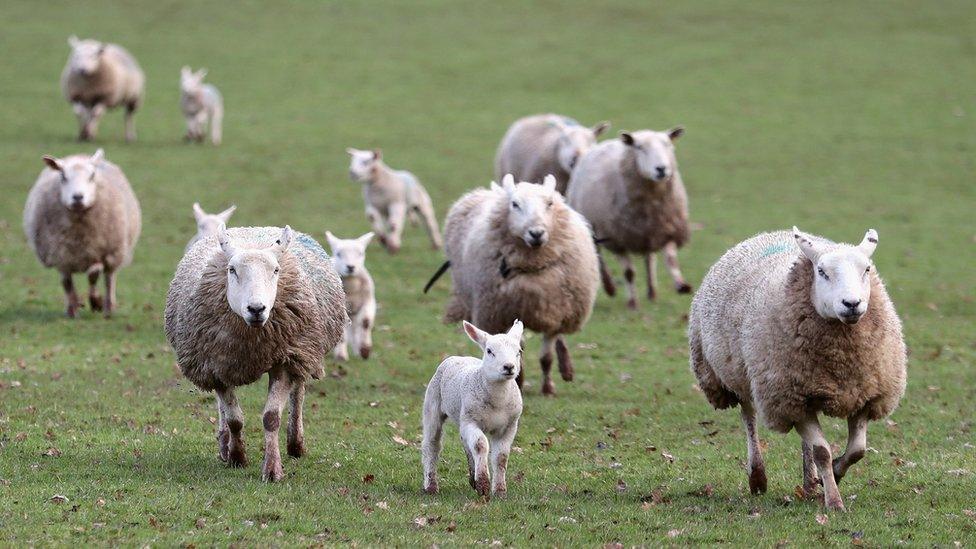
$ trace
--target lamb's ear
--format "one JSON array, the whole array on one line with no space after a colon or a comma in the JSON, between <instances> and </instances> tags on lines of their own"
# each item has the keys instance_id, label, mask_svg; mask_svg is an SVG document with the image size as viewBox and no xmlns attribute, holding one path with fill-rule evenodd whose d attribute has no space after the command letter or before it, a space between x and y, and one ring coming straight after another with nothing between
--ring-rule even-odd
<instances>
[{"instance_id":1,"label":"lamb's ear","mask_svg":"<svg viewBox=\"0 0 976 549\"><path fill-rule=\"evenodd\" d=\"M281 234L271 247L271 250L276 256L281 257L288 247L293 237L294 232L289 225L286 225L282 231Z\"/></svg>"},{"instance_id":2,"label":"lamb's ear","mask_svg":"<svg viewBox=\"0 0 976 549\"><path fill-rule=\"evenodd\" d=\"M70 35L67 40L69 45L72 49L77 48L77 47L80 43L80 42L79 38L75 35Z\"/></svg>"},{"instance_id":3,"label":"lamb's ear","mask_svg":"<svg viewBox=\"0 0 976 549\"><path fill-rule=\"evenodd\" d=\"M489 189L493 192L502 192L503 190L495 181L491 181L489 187Z\"/></svg>"},{"instance_id":4,"label":"lamb's ear","mask_svg":"<svg viewBox=\"0 0 976 549\"><path fill-rule=\"evenodd\" d=\"M374 236L374 232L369 232L356 239L359 246L364 250L367 248L370 242Z\"/></svg>"},{"instance_id":5,"label":"lamb's ear","mask_svg":"<svg viewBox=\"0 0 976 549\"><path fill-rule=\"evenodd\" d=\"M190 67L185 65L181 67L181 77L182 79L186 79L191 73L192 72Z\"/></svg>"},{"instance_id":6,"label":"lamb's ear","mask_svg":"<svg viewBox=\"0 0 976 549\"><path fill-rule=\"evenodd\" d=\"M327 240L334 253L337 248L340 242L338 238L334 234L327 230L325 234Z\"/></svg>"},{"instance_id":7,"label":"lamb's ear","mask_svg":"<svg viewBox=\"0 0 976 549\"><path fill-rule=\"evenodd\" d=\"M382 157L382 150L378 148L376 148L372 150L374 160L380 160Z\"/></svg>"},{"instance_id":8,"label":"lamb's ear","mask_svg":"<svg viewBox=\"0 0 976 549\"><path fill-rule=\"evenodd\" d=\"M622 142L626 145L630 146L634 144L634 139L631 133L625 132L620 132L619 136Z\"/></svg>"},{"instance_id":9,"label":"lamb's ear","mask_svg":"<svg viewBox=\"0 0 976 549\"><path fill-rule=\"evenodd\" d=\"M611 123L608 121L603 121L593 126L592 130L595 137L598 137L608 130L611 126Z\"/></svg>"},{"instance_id":10,"label":"lamb's ear","mask_svg":"<svg viewBox=\"0 0 976 549\"><path fill-rule=\"evenodd\" d=\"M876 249L878 242L878 233L873 229L869 229L866 233L862 241L858 246L858 248L866 257L870 258Z\"/></svg>"},{"instance_id":11,"label":"lamb's ear","mask_svg":"<svg viewBox=\"0 0 976 549\"><path fill-rule=\"evenodd\" d=\"M218 242L223 252L228 260L236 254L236 249L233 245L227 232L225 224L221 224L218 228L217 235Z\"/></svg>"},{"instance_id":12,"label":"lamb's ear","mask_svg":"<svg viewBox=\"0 0 976 549\"><path fill-rule=\"evenodd\" d=\"M193 205L193 211L196 222L199 223L206 217L206 213L196 201Z\"/></svg>"},{"instance_id":13,"label":"lamb's ear","mask_svg":"<svg viewBox=\"0 0 976 549\"><path fill-rule=\"evenodd\" d=\"M793 235L799 247L803 253L812 263L816 263L819 257L824 251L822 243L817 242L807 234L802 232L795 225L793 228Z\"/></svg>"},{"instance_id":14,"label":"lamb's ear","mask_svg":"<svg viewBox=\"0 0 976 549\"><path fill-rule=\"evenodd\" d=\"M551 174L547 174L543 181L543 188L547 191L551 192L555 190L556 186L556 181L555 177Z\"/></svg>"},{"instance_id":15,"label":"lamb's ear","mask_svg":"<svg viewBox=\"0 0 976 549\"><path fill-rule=\"evenodd\" d=\"M483 350L484 350L488 335L488 334L467 321L463 321L463 326L464 330L470 339L474 342Z\"/></svg>"},{"instance_id":16,"label":"lamb's ear","mask_svg":"<svg viewBox=\"0 0 976 549\"><path fill-rule=\"evenodd\" d=\"M667 131L667 133L671 141L674 141L681 137L684 134L685 130L683 126L677 126Z\"/></svg>"},{"instance_id":17,"label":"lamb's ear","mask_svg":"<svg viewBox=\"0 0 976 549\"><path fill-rule=\"evenodd\" d=\"M50 168L63 173L63 165L60 160L52 156L48 155L44 155L42 158L43 162Z\"/></svg>"},{"instance_id":18,"label":"lamb's ear","mask_svg":"<svg viewBox=\"0 0 976 549\"><path fill-rule=\"evenodd\" d=\"M196 72L194 76L198 82L202 82L203 80L206 76L208 72L207 68L202 68Z\"/></svg>"},{"instance_id":19,"label":"lamb's ear","mask_svg":"<svg viewBox=\"0 0 976 549\"><path fill-rule=\"evenodd\" d=\"M104 160L105 155L104 154L104 150L100 147L90 158L92 164L97 164Z\"/></svg>"},{"instance_id":20,"label":"lamb's ear","mask_svg":"<svg viewBox=\"0 0 976 549\"><path fill-rule=\"evenodd\" d=\"M216 215L225 223L228 221L236 209L236 205L233 205Z\"/></svg>"},{"instance_id":21,"label":"lamb's ear","mask_svg":"<svg viewBox=\"0 0 976 549\"><path fill-rule=\"evenodd\" d=\"M513 338L517 341L521 342L521 338L523 333L523 324L520 320L516 320L513 325L508 332L508 335Z\"/></svg>"},{"instance_id":22,"label":"lamb's ear","mask_svg":"<svg viewBox=\"0 0 976 549\"><path fill-rule=\"evenodd\" d=\"M502 186L505 191L510 197L514 195L516 191L515 181L513 175L509 173L504 176L502 182Z\"/></svg>"},{"instance_id":23,"label":"lamb's ear","mask_svg":"<svg viewBox=\"0 0 976 549\"><path fill-rule=\"evenodd\" d=\"M350 155L354 155L358 152L360 152L356 149L351 147L348 147L344 150Z\"/></svg>"}]
</instances>

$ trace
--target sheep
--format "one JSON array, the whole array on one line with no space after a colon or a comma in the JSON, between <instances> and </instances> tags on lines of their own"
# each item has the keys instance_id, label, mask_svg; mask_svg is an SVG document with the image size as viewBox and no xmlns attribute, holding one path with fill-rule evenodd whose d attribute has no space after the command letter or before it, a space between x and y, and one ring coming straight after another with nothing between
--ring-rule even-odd
<instances>
[{"instance_id":1,"label":"sheep","mask_svg":"<svg viewBox=\"0 0 976 549\"><path fill-rule=\"evenodd\" d=\"M353 181L362 183L366 215L381 244L391 253L396 253L401 248L401 237L405 219L408 215L413 223L423 220L434 249L441 249L442 242L431 198L414 174L404 170L394 170L383 163L381 149L365 150L346 148L347 153L351 156L350 177Z\"/></svg>"},{"instance_id":2,"label":"sheep","mask_svg":"<svg viewBox=\"0 0 976 549\"><path fill-rule=\"evenodd\" d=\"M302 411L306 382L323 374L322 358L340 339L347 319L341 283L322 247L307 234L295 233L291 228L257 227L227 229L221 225L216 236L208 236L194 244L180 262L168 291L165 312L165 330L182 374L202 391L216 391L219 420L217 424L218 457L230 467L244 467L247 463L243 437L243 414L234 389L257 381L267 372L269 379L268 398L263 412L264 444L263 480L274 483L284 477L277 435L285 402L290 397L291 407L287 433L287 454L298 459L305 453Z\"/></svg>"},{"instance_id":3,"label":"sheep","mask_svg":"<svg viewBox=\"0 0 976 549\"><path fill-rule=\"evenodd\" d=\"M529 330L543 334L540 361L543 374L542 394L555 395L550 373L554 347L562 379L572 381L574 373L572 363L563 335L576 332L584 325L592 311L598 284L598 262L591 232L583 217L568 207L555 189L556 181L552 175L546 176L542 185L521 182L517 186L509 173L503 180L503 188L492 182L490 190L480 189L466 194L452 206L445 224L446 255L452 272L453 292L445 314L446 322L467 320L491 332L500 332L518 317Z\"/></svg>"},{"instance_id":4,"label":"sheep","mask_svg":"<svg viewBox=\"0 0 976 549\"><path fill-rule=\"evenodd\" d=\"M565 195L570 175L580 158L596 143L596 139L610 127L610 122L602 122L590 128L581 125L574 119L554 114L541 114L521 118L510 126L499 145L495 159L495 176L498 180L510 172L517 180L535 183L541 183L546 175L551 174L556 177L558 193Z\"/></svg>"},{"instance_id":5,"label":"sheep","mask_svg":"<svg viewBox=\"0 0 976 549\"><path fill-rule=\"evenodd\" d=\"M824 488L824 505L831 510L845 508L837 485L850 467L864 456L868 421L884 418L896 408L906 386L906 351L900 321L870 258L878 243L877 231L869 230L859 245L837 244L792 228L794 232L782 231L757 235L732 248L710 269L692 302L688 332L691 367L707 400L718 410L739 404L748 442L748 469L750 492L765 493L768 484L755 426L755 412L770 429L785 433L795 427L802 440L804 491L810 497L817 491L817 468ZM847 419L849 435L846 450L834 460L817 418L819 413Z\"/></svg>"},{"instance_id":6,"label":"sheep","mask_svg":"<svg viewBox=\"0 0 976 549\"><path fill-rule=\"evenodd\" d=\"M517 320L506 333L491 335L467 322L463 322L464 331L482 350L483 358L451 356L441 362L427 386L423 408L423 440L421 449L423 469L423 488L426 493L435 494L439 491L437 475L437 463L441 447L443 422L448 418L459 427L462 444L468 459L469 484L483 497L503 497L507 494L506 473L509 454L517 431L522 409L521 392L515 380L521 370L521 349L522 323ZM489 477L489 460L493 474Z\"/></svg>"},{"instance_id":7,"label":"sheep","mask_svg":"<svg viewBox=\"0 0 976 549\"><path fill-rule=\"evenodd\" d=\"M201 69L195 72L188 66L182 66L181 71L180 87L181 91L180 105L187 124L187 132L184 139L190 141L203 142L205 131L209 124L212 145L221 145L222 138L223 99L217 88L210 84L204 84L203 80L207 73L207 69Z\"/></svg>"},{"instance_id":8,"label":"sheep","mask_svg":"<svg viewBox=\"0 0 976 549\"><path fill-rule=\"evenodd\" d=\"M73 35L67 40L72 50L61 76L61 87L64 97L71 105L78 119L80 128L78 140L87 141L95 138L99 121L107 110L120 106L125 106L125 139L130 142L136 139L134 114L144 100L145 75L133 56L121 46L90 39L82 40Z\"/></svg>"},{"instance_id":9,"label":"sheep","mask_svg":"<svg viewBox=\"0 0 976 549\"><path fill-rule=\"evenodd\" d=\"M221 212L216 214L209 214L204 211L198 203L193 203L193 210L197 231L185 247L184 253L198 241L209 236L215 235L222 224L225 226L236 209L236 205L233 205Z\"/></svg>"},{"instance_id":10,"label":"sheep","mask_svg":"<svg viewBox=\"0 0 976 549\"><path fill-rule=\"evenodd\" d=\"M675 156L673 142L684 133L683 128L677 127L665 132L647 130L621 133L620 139L608 140L596 146L581 159L570 180L567 197L570 206L580 212L591 224L599 245L617 255L624 267L624 275L629 298L628 308L637 309L637 299L634 285L635 271L628 253L643 254L647 273L648 299L656 298L656 252L663 250L667 268L679 293L691 293L692 287L683 279L676 251L689 240L687 197ZM606 293L615 296L616 288L601 255L600 262L601 277Z\"/></svg>"},{"instance_id":11,"label":"sheep","mask_svg":"<svg viewBox=\"0 0 976 549\"><path fill-rule=\"evenodd\" d=\"M334 350L334 355L337 360L344 361L348 359L347 341L353 346L364 360L369 358L372 347L372 329L375 323L376 305L374 281L365 266L365 251L374 234L370 232L355 239L339 239L326 230L326 237L333 251L332 262L334 268L341 278L346 300L346 310L351 322L345 327L344 335Z\"/></svg>"},{"instance_id":12,"label":"sheep","mask_svg":"<svg viewBox=\"0 0 976 549\"><path fill-rule=\"evenodd\" d=\"M23 225L28 243L43 266L58 270L65 295L66 316L74 319L82 306L73 283L73 273L86 273L89 284L89 305L93 311L102 311L107 318L117 309L116 287L118 270L130 264L141 230L141 213L139 203L121 169L105 159L104 151L99 149L92 155L75 155L59 158L43 156L45 165L29 194L24 210ZM105 296L99 295L97 283L103 272L105 281Z\"/></svg>"}]
</instances>

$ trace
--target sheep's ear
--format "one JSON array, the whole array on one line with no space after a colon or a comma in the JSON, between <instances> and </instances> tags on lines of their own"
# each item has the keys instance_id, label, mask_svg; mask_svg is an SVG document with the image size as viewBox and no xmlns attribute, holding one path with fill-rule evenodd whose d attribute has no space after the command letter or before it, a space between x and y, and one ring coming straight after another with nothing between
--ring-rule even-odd
<instances>
[{"instance_id":1,"label":"sheep's ear","mask_svg":"<svg viewBox=\"0 0 976 549\"><path fill-rule=\"evenodd\" d=\"M338 238L336 238L334 234L327 230L325 234L327 241L334 252L337 248L340 242Z\"/></svg>"},{"instance_id":2,"label":"sheep's ear","mask_svg":"<svg viewBox=\"0 0 976 549\"><path fill-rule=\"evenodd\" d=\"M543 181L543 188L547 191L551 192L555 190L556 186L556 181L555 177L551 174L547 174Z\"/></svg>"},{"instance_id":3,"label":"sheep's ear","mask_svg":"<svg viewBox=\"0 0 976 549\"><path fill-rule=\"evenodd\" d=\"M382 150L378 148L376 148L372 150L374 160L380 160L382 157Z\"/></svg>"},{"instance_id":4,"label":"sheep's ear","mask_svg":"<svg viewBox=\"0 0 976 549\"><path fill-rule=\"evenodd\" d=\"M350 147L348 147L344 150L350 155L355 155L358 151L357 149Z\"/></svg>"},{"instance_id":5,"label":"sheep's ear","mask_svg":"<svg viewBox=\"0 0 976 549\"><path fill-rule=\"evenodd\" d=\"M191 73L191 67L185 65L181 67L181 77L184 79L190 75Z\"/></svg>"},{"instance_id":6,"label":"sheep's ear","mask_svg":"<svg viewBox=\"0 0 976 549\"><path fill-rule=\"evenodd\" d=\"M621 132L620 137L621 141L626 145L630 146L634 144L634 139L631 133L625 132Z\"/></svg>"},{"instance_id":7,"label":"sheep's ear","mask_svg":"<svg viewBox=\"0 0 976 549\"><path fill-rule=\"evenodd\" d=\"M197 81L201 81L205 78L209 71L205 68L201 68L201 69L197 71L194 75Z\"/></svg>"},{"instance_id":8,"label":"sheep's ear","mask_svg":"<svg viewBox=\"0 0 976 549\"><path fill-rule=\"evenodd\" d=\"M593 126L592 130L595 137L598 137L608 130L611 126L611 123L608 121L603 121Z\"/></svg>"},{"instance_id":9,"label":"sheep's ear","mask_svg":"<svg viewBox=\"0 0 976 549\"><path fill-rule=\"evenodd\" d=\"M374 236L374 232L369 232L356 239L359 246L364 250L366 249Z\"/></svg>"},{"instance_id":10,"label":"sheep's ear","mask_svg":"<svg viewBox=\"0 0 976 549\"><path fill-rule=\"evenodd\" d=\"M493 192L500 192L503 190L495 181L491 181L489 187L489 189Z\"/></svg>"},{"instance_id":11,"label":"sheep's ear","mask_svg":"<svg viewBox=\"0 0 976 549\"><path fill-rule=\"evenodd\" d=\"M233 205L216 215L225 223L228 221L236 209L236 205Z\"/></svg>"},{"instance_id":12,"label":"sheep's ear","mask_svg":"<svg viewBox=\"0 0 976 549\"><path fill-rule=\"evenodd\" d=\"M807 234L802 232L795 225L793 228L793 235L799 247L803 253L812 263L816 263L819 257L824 251L822 243L816 241Z\"/></svg>"},{"instance_id":13,"label":"sheep's ear","mask_svg":"<svg viewBox=\"0 0 976 549\"><path fill-rule=\"evenodd\" d=\"M523 333L523 324L520 320L516 320L513 325L508 332L508 335L513 338L517 341L521 342L521 338Z\"/></svg>"},{"instance_id":14,"label":"sheep's ear","mask_svg":"<svg viewBox=\"0 0 976 549\"><path fill-rule=\"evenodd\" d=\"M226 229L226 225L222 223L219 227L217 233L218 242L223 252L228 260L236 254L236 249L231 242L231 241Z\"/></svg>"},{"instance_id":15,"label":"sheep's ear","mask_svg":"<svg viewBox=\"0 0 976 549\"><path fill-rule=\"evenodd\" d=\"M515 181L513 175L509 173L503 177L502 185L504 190L510 197L514 195L516 191Z\"/></svg>"},{"instance_id":16,"label":"sheep's ear","mask_svg":"<svg viewBox=\"0 0 976 549\"><path fill-rule=\"evenodd\" d=\"M463 321L463 326L464 330L470 339L474 342L483 350L484 350L488 335L488 334L467 321Z\"/></svg>"},{"instance_id":17,"label":"sheep's ear","mask_svg":"<svg viewBox=\"0 0 976 549\"><path fill-rule=\"evenodd\" d=\"M44 155L42 158L43 162L50 168L63 173L64 170L61 161L54 157L49 155Z\"/></svg>"},{"instance_id":18,"label":"sheep's ear","mask_svg":"<svg viewBox=\"0 0 976 549\"><path fill-rule=\"evenodd\" d=\"M192 206L195 219L198 224L206 217L206 213L199 204L195 202Z\"/></svg>"},{"instance_id":19,"label":"sheep's ear","mask_svg":"<svg viewBox=\"0 0 976 549\"><path fill-rule=\"evenodd\" d=\"M91 157L92 164L97 164L104 160L104 150L100 147Z\"/></svg>"},{"instance_id":20,"label":"sheep's ear","mask_svg":"<svg viewBox=\"0 0 976 549\"><path fill-rule=\"evenodd\" d=\"M858 246L858 248L866 257L870 258L876 249L878 242L878 235L877 231L873 229L869 229L866 233L862 241Z\"/></svg>"},{"instance_id":21,"label":"sheep's ear","mask_svg":"<svg viewBox=\"0 0 976 549\"><path fill-rule=\"evenodd\" d=\"M286 225L282 231L279 237L272 246L272 252L279 257L286 251L293 237L294 232L289 225Z\"/></svg>"},{"instance_id":22,"label":"sheep's ear","mask_svg":"<svg viewBox=\"0 0 976 549\"><path fill-rule=\"evenodd\" d=\"M69 45L72 49L77 48L77 47L80 43L80 42L79 38L75 35L70 35L67 40Z\"/></svg>"},{"instance_id":23,"label":"sheep's ear","mask_svg":"<svg viewBox=\"0 0 976 549\"><path fill-rule=\"evenodd\" d=\"M667 131L667 133L671 141L674 141L681 137L684 134L685 130L683 126L677 126Z\"/></svg>"}]
</instances>

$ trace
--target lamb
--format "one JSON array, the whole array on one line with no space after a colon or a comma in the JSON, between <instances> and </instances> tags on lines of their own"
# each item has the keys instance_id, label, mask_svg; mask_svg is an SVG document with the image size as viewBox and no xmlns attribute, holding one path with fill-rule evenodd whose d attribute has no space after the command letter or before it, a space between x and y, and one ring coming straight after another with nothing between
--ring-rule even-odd
<instances>
[{"instance_id":1,"label":"lamb","mask_svg":"<svg viewBox=\"0 0 976 549\"><path fill-rule=\"evenodd\" d=\"M24 211L23 226L28 243L43 266L58 270L65 295L66 316L74 319L82 306L74 286L73 273L86 273L89 284L89 305L93 311L101 311L109 318L117 307L116 288L118 270L130 264L141 229L141 213L139 203L120 167L106 160L102 149L98 149L92 156L78 154L62 158L43 156L45 166L28 195ZM97 283L103 271L105 276L105 296L99 295Z\"/></svg>"},{"instance_id":2,"label":"lamb","mask_svg":"<svg viewBox=\"0 0 976 549\"><path fill-rule=\"evenodd\" d=\"M748 442L748 467L750 492L765 493L768 484L755 426L755 412L769 428L784 433L795 427L802 440L804 491L810 497L817 491L817 469L822 480L826 508L841 510L845 507L837 486L849 468L865 454L867 422L887 417L897 406L906 386L906 352L901 323L870 258L878 243L877 231L869 230L859 245L838 244L801 232L795 226L792 233L782 231L757 235L729 250L709 271L692 302L689 323L690 365L707 399L718 410L739 404ZM819 413L847 419L849 435L846 450L834 460L817 418Z\"/></svg>"},{"instance_id":3,"label":"lamb","mask_svg":"<svg viewBox=\"0 0 976 549\"><path fill-rule=\"evenodd\" d=\"M180 104L188 128L184 139L190 141L203 142L206 129L209 125L212 145L220 145L222 138L223 101L220 93L216 87L210 84L204 84L203 80L207 73L207 69L201 69L195 72L188 66L182 66L180 79L181 94Z\"/></svg>"},{"instance_id":4,"label":"lamb","mask_svg":"<svg viewBox=\"0 0 976 549\"><path fill-rule=\"evenodd\" d=\"M570 205L588 220L600 245L617 255L622 264L629 298L628 307L637 309L637 300L634 284L635 270L628 254L633 253L644 255L647 274L648 299L656 298L656 252L663 250L667 268L679 293L691 293L692 287L683 279L676 251L689 240L687 195L678 168L673 144L684 132L683 128L677 127L665 132L645 130L631 133L623 132L619 139L605 141L594 148L581 159L570 180L567 198ZM603 285L608 295L615 296L616 288L601 256L600 268Z\"/></svg>"},{"instance_id":5,"label":"lamb","mask_svg":"<svg viewBox=\"0 0 976 549\"><path fill-rule=\"evenodd\" d=\"M502 331L515 319L521 319L528 329L543 334L540 361L543 374L542 394L555 395L550 372L554 347L562 379L572 381L574 373L572 363L563 335L576 332L586 323L592 311L598 284L598 262L591 232L583 217L568 207L555 189L557 181L550 174L541 185L522 182L516 185L510 173L503 180L503 188L492 182L491 190L479 189L466 194L452 206L445 224L446 255L452 270L453 294L444 317L449 323L467 319L493 334Z\"/></svg>"},{"instance_id":6,"label":"lamb","mask_svg":"<svg viewBox=\"0 0 976 549\"><path fill-rule=\"evenodd\" d=\"M72 51L61 75L61 87L63 95L71 104L79 122L80 129L78 139L84 141L93 139L96 135L99 121L106 111L121 106L125 106L125 138L130 142L136 139L134 114L144 100L145 76L135 59L128 51L118 45L90 39L82 40L73 35L67 39Z\"/></svg>"},{"instance_id":7,"label":"lamb","mask_svg":"<svg viewBox=\"0 0 976 549\"><path fill-rule=\"evenodd\" d=\"M458 425L462 442L468 461L469 483L484 499L492 496L503 497L507 494L506 473L509 454L517 431L522 408L521 392L515 380L521 370L521 349L522 323L516 320L507 333L491 335L465 321L463 325L465 332L482 350L483 358L451 356L445 359L438 367L427 387L423 407L423 431L422 454L424 491L430 494L438 493L437 463L441 447L443 422L448 418ZM489 460L493 474L489 477Z\"/></svg>"},{"instance_id":8,"label":"lamb","mask_svg":"<svg viewBox=\"0 0 976 549\"><path fill-rule=\"evenodd\" d=\"M376 308L375 289L373 279L364 265L366 249L374 234L370 232L355 239L339 239L326 230L326 237L333 251L332 262L334 268L341 278L346 301L346 310L351 322L345 328L344 335L334 350L334 355L337 360L343 361L348 360L347 342L353 346L364 360L369 358L372 347L371 331L375 323Z\"/></svg>"},{"instance_id":9,"label":"lamb","mask_svg":"<svg viewBox=\"0 0 976 549\"><path fill-rule=\"evenodd\" d=\"M574 119L554 114L540 114L519 119L511 125L499 145L495 160L495 179L501 179L504 174L511 173L517 180L541 183L546 175L551 174L556 177L558 193L565 195L570 176L579 159L595 145L597 138L610 127L610 122L602 122L590 128L583 126Z\"/></svg>"},{"instance_id":10,"label":"lamb","mask_svg":"<svg viewBox=\"0 0 976 549\"><path fill-rule=\"evenodd\" d=\"M347 319L341 282L331 266L329 256L315 240L290 228L254 227L228 229L222 226L217 234L200 240L185 254L170 285L165 310L165 331L183 375L203 391L216 391L218 407L217 439L219 458L233 468L247 465L243 434L243 414L234 388L255 382L267 373L269 378L268 398L263 412L264 442L263 479L268 482L280 481L284 475L279 449L278 434L285 400L290 398L291 407L287 433L287 455L297 458L305 453L302 409L306 382L323 374L322 358L340 339Z\"/></svg>"},{"instance_id":11,"label":"lamb","mask_svg":"<svg viewBox=\"0 0 976 549\"><path fill-rule=\"evenodd\" d=\"M226 225L232 215L236 209L236 205L233 205L221 212L216 214L209 214L204 211L198 203L193 203L193 212L197 227L197 231L185 247L184 253L190 249L197 241L217 234L218 229L222 225Z\"/></svg>"},{"instance_id":12,"label":"lamb","mask_svg":"<svg viewBox=\"0 0 976 549\"><path fill-rule=\"evenodd\" d=\"M425 225L431 242L434 249L440 249L442 242L431 198L414 174L404 170L393 170L383 162L381 149L361 150L347 147L346 152L351 155L350 178L354 181L362 183L366 214L381 244L391 253L396 253L401 248L401 237L405 219L408 215L415 225L421 218Z\"/></svg>"}]
</instances>

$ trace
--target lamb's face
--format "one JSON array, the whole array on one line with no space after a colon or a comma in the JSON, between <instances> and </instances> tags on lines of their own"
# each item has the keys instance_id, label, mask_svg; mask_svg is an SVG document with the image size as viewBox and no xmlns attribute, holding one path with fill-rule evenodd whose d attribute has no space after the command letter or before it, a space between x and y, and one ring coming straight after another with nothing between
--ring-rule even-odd
<instances>
[{"instance_id":1,"label":"lamb's face","mask_svg":"<svg viewBox=\"0 0 976 549\"><path fill-rule=\"evenodd\" d=\"M209 214L204 211L198 203L193 203L193 210L197 228L197 236L201 239L216 235L221 225L226 225L234 211L236 210L236 206L232 206L217 214Z\"/></svg>"},{"instance_id":2,"label":"lamb's face","mask_svg":"<svg viewBox=\"0 0 976 549\"><path fill-rule=\"evenodd\" d=\"M521 321L517 320L507 333L490 335L471 324L465 321L463 325L466 333L483 350L482 365L482 371L488 380L498 382L514 380L520 372L522 355L521 342L523 327Z\"/></svg>"},{"instance_id":3,"label":"lamb's face","mask_svg":"<svg viewBox=\"0 0 976 549\"><path fill-rule=\"evenodd\" d=\"M380 150L361 150L348 148L347 151L351 158L349 171L351 180L358 182L370 181L373 177L376 165L381 156Z\"/></svg>"},{"instance_id":4,"label":"lamb's face","mask_svg":"<svg viewBox=\"0 0 976 549\"><path fill-rule=\"evenodd\" d=\"M85 76L90 75L97 71L101 61L101 57L105 49L105 44L91 39L81 40L74 36L70 36L68 42L72 49L69 59L71 71Z\"/></svg>"},{"instance_id":5,"label":"lamb's face","mask_svg":"<svg viewBox=\"0 0 976 549\"><path fill-rule=\"evenodd\" d=\"M228 259L226 276L227 280L226 296L231 309L251 327L260 328L268 322L277 294L281 258L292 238L292 231L287 225L276 243L265 249L238 249L229 239L225 227L221 226L218 231L218 240L225 255Z\"/></svg>"},{"instance_id":6,"label":"lamb's face","mask_svg":"<svg viewBox=\"0 0 976 549\"><path fill-rule=\"evenodd\" d=\"M43 160L48 167L58 172L60 176L59 199L62 205L72 211L79 212L86 210L94 205L97 193L98 173L98 166L104 157L103 149L98 149L95 154L87 158L77 158L59 159L49 156L44 156Z\"/></svg>"},{"instance_id":7,"label":"lamb's face","mask_svg":"<svg viewBox=\"0 0 976 549\"><path fill-rule=\"evenodd\" d=\"M665 132L660 132L649 130L643 130L635 132L623 132L620 137L623 144L630 148L635 155L638 172L645 179L655 182L661 182L669 180L677 170L677 162L674 150L674 141L684 133L683 128L678 127Z\"/></svg>"},{"instance_id":8,"label":"lamb's face","mask_svg":"<svg viewBox=\"0 0 976 549\"><path fill-rule=\"evenodd\" d=\"M836 319L848 324L856 324L867 311L871 292L873 266L870 257L877 244L877 234L873 229L868 231L861 244L857 246L843 245L827 248L823 242L809 236L794 228L794 236L803 253L813 264L814 278L811 294L812 303L820 316L827 319Z\"/></svg>"},{"instance_id":9,"label":"lamb's face","mask_svg":"<svg viewBox=\"0 0 976 549\"><path fill-rule=\"evenodd\" d=\"M502 190L508 201L508 228L511 235L521 239L531 248L538 248L547 244L550 238L555 209L563 204L563 199L555 189L556 181L552 175L547 175L542 185L523 182L515 184L512 174L504 176Z\"/></svg>"},{"instance_id":10,"label":"lamb's face","mask_svg":"<svg viewBox=\"0 0 976 549\"><path fill-rule=\"evenodd\" d=\"M200 69L199 71L193 72L189 67L185 66L181 70L181 79L180 81L181 91L185 94L194 96L198 96L202 91L203 80L207 73L206 69Z\"/></svg>"},{"instance_id":11,"label":"lamb's face","mask_svg":"<svg viewBox=\"0 0 976 549\"><path fill-rule=\"evenodd\" d=\"M356 239L339 239L327 230L326 237L333 251L332 261L334 269L342 277L352 276L365 270L365 261L366 249L374 234L370 232Z\"/></svg>"},{"instance_id":12,"label":"lamb's face","mask_svg":"<svg viewBox=\"0 0 976 549\"><path fill-rule=\"evenodd\" d=\"M561 167L567 172L571 173L582 156L596 144L597 137L609 127L609 123L602 123L590 128L577 124L560 126L561 134L557 142L558 160Z\"/></svg>"}]
</instances>

